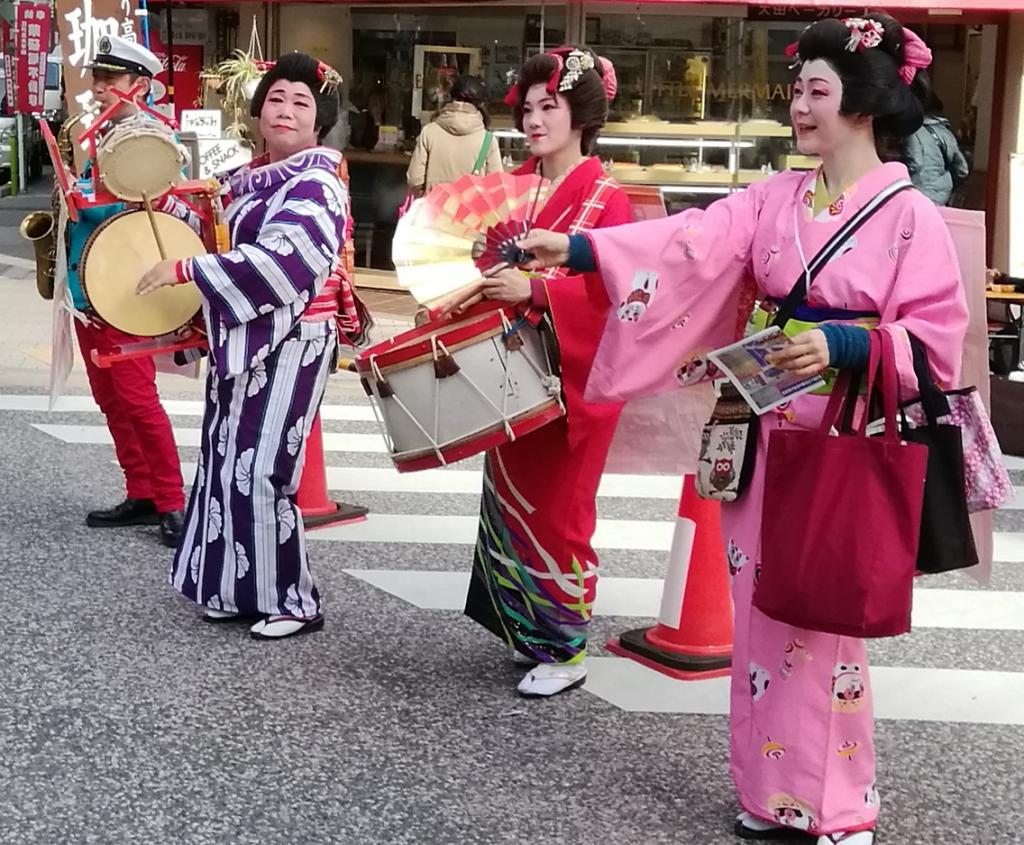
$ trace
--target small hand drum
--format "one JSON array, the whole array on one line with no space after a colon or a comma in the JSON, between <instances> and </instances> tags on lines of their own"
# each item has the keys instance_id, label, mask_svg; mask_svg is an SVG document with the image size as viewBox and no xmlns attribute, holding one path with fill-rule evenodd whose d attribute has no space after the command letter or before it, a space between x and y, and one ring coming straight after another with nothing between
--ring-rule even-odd
<instances>
[{"instance_id":1,"label":"small hand drum","mask_svg":"<svg viewBox=\"0 0 1024 845\"><path fill-rule=\"evenodd\" d=\"M141 202L146 198L155 201L181 181L184 158L173 137L167 129L155 124L151 126L140 125L136 122L129 126L115 127L96 148L100 178L110 193L127 202Z\"/></svg>"},{"instance_id":2,"label":"small hand drum","mask_svg":"<svg viewBox=\"0 0 1024 845\"><path fill-rule=\"evenodd\" d=\"M201 308L202 298L195 283L166 286L144 296L136 293L139 281L145 273L161 260L152 225L145 211L127 211L111 218L99 226L86 243L82 254L80 278L91 307L104 322L131 335L153 337L170 333L187 324ZM154 212L154 222L158 229L168 258L182 258L206 254L202 240L186 223L166 213Z\"/></svg>"}]
</instances>

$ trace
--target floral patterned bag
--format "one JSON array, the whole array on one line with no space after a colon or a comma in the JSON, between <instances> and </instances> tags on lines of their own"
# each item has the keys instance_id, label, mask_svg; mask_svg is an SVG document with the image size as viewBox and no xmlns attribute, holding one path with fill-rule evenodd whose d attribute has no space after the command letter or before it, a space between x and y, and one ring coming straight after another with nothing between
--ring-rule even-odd
<instances>
[{"instance_id":1,"label":"floral patterned bag","mask_svg":"<svg viewBox=\"0 0 1024 845\"><path fill-rule=\"evenodd\" d=\"M1001 449L977 388L971 387L943 393L948 405L948 414L937 416L939 424L953 424L960 428L963 444L964 466L964 482L969 513L997 509L1013 495L1013 485L1004 465ZM911 429L928 425L924 404L919 400L906 406L904 410Z\"/></svg>"},{"instance_id":2,"label":"floral patterned bag","mask_svg":"<svg viewBox=\"0 0 1024 845\"><path fill-rule=\"evenodd\" d=\"M926 427L931 417L933 423L954 425L960 428L963 447L964 469L964 483L969 513L997 509L1013 495L1012 482L1004 465L1002 453L992 425L977 388L973 386L951 391L941 391L932 379L925 348L917 338L910 334L915 374L918 380L920 396L916 401L902 405L902 409L911 428Z\"/></svg>"}]
</instances>

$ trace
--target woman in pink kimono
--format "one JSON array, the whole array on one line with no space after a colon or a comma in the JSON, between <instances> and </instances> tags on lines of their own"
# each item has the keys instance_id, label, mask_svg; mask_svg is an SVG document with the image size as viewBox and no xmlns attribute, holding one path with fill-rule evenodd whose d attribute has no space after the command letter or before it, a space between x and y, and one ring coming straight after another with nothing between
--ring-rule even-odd
<instances>
[{"instance_id":1,"label":"woman in pink kimono","mask_svg":"<svg viewBox=\"0 0 1024 845\"><path fill-rule=\"evenodd\" d=\"M922 108L911 87L915 71L931 62L927 46L888 16L877 14L868 19L823 20L806 29L792 53L800 70L793 89L791 117L801 153L821 156L822 166L816 173L785 172L701 210L691 210L666 219L573 236L535 232L521 244L536 254L535 266L564 264L581 271L597 268L613 305L588 383L588 398L623 401L691 383L706 372L701 355L736 340L756 298L761 322L785 298L819 250L840 227L884 189L909 177L902 163L882 163L875 150L879 137L905 138L922 124ZM749 488L736 502L722 506L722 522L733 585L736 619L731 700L731 766L742 809L735 832L744 839L801 839L822 844L871 845L879 806L873 745L872 689L862 640L799 629L772 620L751 605L760 566L760 529L767 437L772 429L817 429L827 398L810 393L761 418L756 465ZM876 326L893 336L903 396L916 392L909 342L911 333L925 345L936 382L955 387L968 316L951 239L933 204L912 188L893 197L850 238L814 279L805 302L785 327L793 342L775 363L800 374L814 374L831 367L864 367L868 345L867 327ZM793 514L794 530L799 530L801 514Z\"/></svg>"}]
</instances>

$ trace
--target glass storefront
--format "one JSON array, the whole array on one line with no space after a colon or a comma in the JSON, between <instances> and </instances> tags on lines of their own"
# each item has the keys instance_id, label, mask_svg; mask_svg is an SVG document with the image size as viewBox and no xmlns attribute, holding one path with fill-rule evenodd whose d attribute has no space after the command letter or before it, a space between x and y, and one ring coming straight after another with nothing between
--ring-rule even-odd
<instances>
[{"instance_id":1,"label":"glass storefront","mask_svg":"<svg viewBox=\"0 0 1024 845\"><path fill-rule=\"evenodd\" d=\"M783 51L814 18L814 11L775 10L754 6L726 6L718 15L690 14L687 6L637 6L631 12L606 11L599 5L585 5L581 26L588 44L615 64L620 87L597 153L621 183L659 188L671 212L696 203L702 205L787 167L814 167L814 162L796 154L787 118L793 73ZM405 195L404 166L408 152L456 73L472 72L487 80L492 112L507 166L526 158L525 146L512 128L510 111L503 103L508 74L539 49L564 43L570 17L565 6L352 7L353 71L348 92L351 103L349 156L352 163L354 212L361 229L357 245L359 263L385 269L396 209ZM934 81L946 114L967 156L981 173L957 197L959 204L985 209L987 149L992 117L991 86L978 87L986 48L994 52L997 27L944 22L915 26L935 50Z\"/></svg>"}]
</instances>

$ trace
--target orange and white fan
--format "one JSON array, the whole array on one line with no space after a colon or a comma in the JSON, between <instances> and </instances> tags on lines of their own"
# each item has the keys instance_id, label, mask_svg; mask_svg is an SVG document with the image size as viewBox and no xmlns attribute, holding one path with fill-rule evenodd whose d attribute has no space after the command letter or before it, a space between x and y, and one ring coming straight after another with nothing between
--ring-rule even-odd
<instances>
[{"instance_id":1,"label":"orange and white fan","mask_svg":"<svg viewBox=\"0 0 1024 845\"><path fill-rule=\"evenodd\" d=\"M550 183L537 175L515 175L507 173L492 173L484 176L467 175L453 182L436 186L425 196L413 202L408 211L398 222L392 248L392 256L399 282L421 303L429 303L448 297L457 291L474 286L483 276L509 266L517 266L530 258L516 245L529 231L550 190Z\"/></svg>"}]
</instances>

